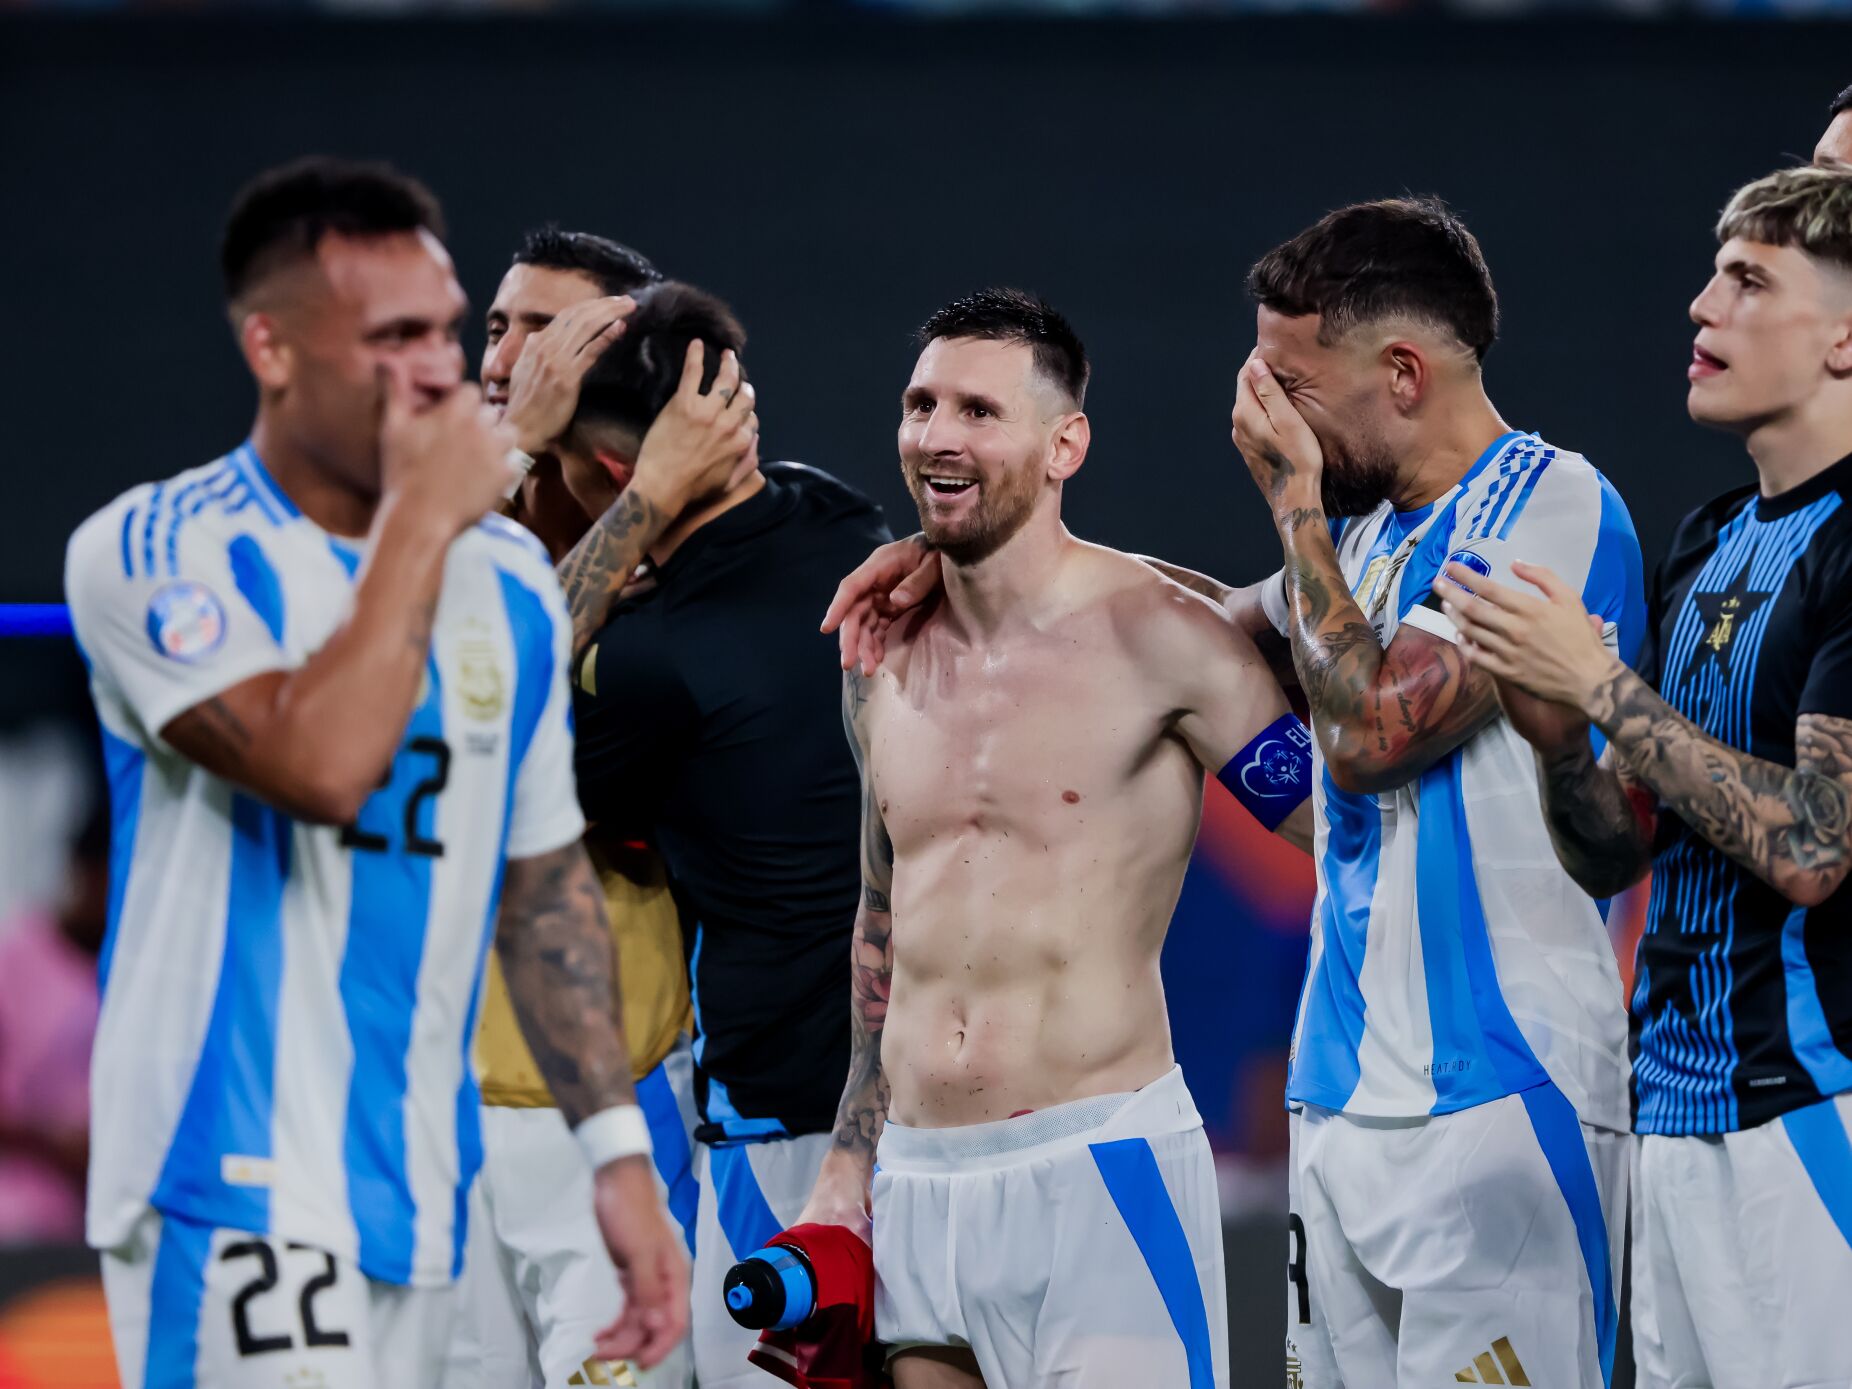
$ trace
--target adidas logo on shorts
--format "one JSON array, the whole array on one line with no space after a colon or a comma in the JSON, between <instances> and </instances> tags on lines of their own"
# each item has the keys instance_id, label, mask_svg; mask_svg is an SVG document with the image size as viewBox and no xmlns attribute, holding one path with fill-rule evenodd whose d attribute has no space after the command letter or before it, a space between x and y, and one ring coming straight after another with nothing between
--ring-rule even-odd
<instances>
[{"instance_id":1,"label":"adidas logo on shorts","mask_svg":"<svg viewBox=\"0 0 1852 1389\"><path fill-rule=\"evenodd\" d=\"M571 1386L635 1386L638 1382L628 1362L610 1363L594 1359L588 1361L566 1382Z\"/></svg>"},{"instance_id":2,"label":"adidas logo on shorts","mask_svg":"<svg viewBox=\"0 0 1852 1389\"><path fill-rule=\"evenodd\" d=\"M1456 1372L1455 1381L1491 1385L1530 1386L1531 1384L1508 1338L1502 1336L1493 1342L1489 1350L1478 1354L1470 1365Z\"/></svg>"}]
</instances>

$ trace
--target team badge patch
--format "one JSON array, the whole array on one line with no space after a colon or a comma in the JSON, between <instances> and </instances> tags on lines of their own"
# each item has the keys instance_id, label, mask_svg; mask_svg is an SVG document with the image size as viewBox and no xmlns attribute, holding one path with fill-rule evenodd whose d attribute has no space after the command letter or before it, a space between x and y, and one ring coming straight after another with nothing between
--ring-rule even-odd
<instances>
[{"instance_id":1,"label":"team badge patch","mask_svg":"<svg viewBox=\"0 0 1852 1389\"><path fill-rule=\"evenodd\" d=\"M1446 558L1445 564L1457 564L1485 578L1489 578L1492 572L1490 563L1481 555L1469 549L1462 549L1449 554Z\"/></svg>"},{"instance_id":2,"label":"team badge patch","mask_svg":"<svg viewBox=\"0 0 1852 1389\"><path fill-rule=\"evenodd\" d=\"M148 634L156 650L169 659L189 663L198 661L217 649L224 641L228 625L226 611L216 595L203 584L189 580L177 580L164 585L151 597L147 619Z\"/></svg>"},{"instance_id":3,"label":"team badge patch","mask_svg":"<svg viewBox=\"0 0 1852 1389\"><path fill-rule=\"evenodd\" d=\"M472 621L455 647L455 685L465 710L475 720L487 722L495 720L504 710L507 684L498 660L496 648L485 625Z\"/></svg>"}]
</instances>

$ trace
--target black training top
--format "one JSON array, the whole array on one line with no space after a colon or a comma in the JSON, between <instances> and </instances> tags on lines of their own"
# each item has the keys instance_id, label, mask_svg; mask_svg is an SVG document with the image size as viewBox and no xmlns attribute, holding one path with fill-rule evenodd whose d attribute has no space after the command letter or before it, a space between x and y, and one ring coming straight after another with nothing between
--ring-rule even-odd
<instances>
[{"instance_id":1,"label":"black training top","mask_svg":"<svg viewBox=\"0 0 1852 1389\"><path fill-rule=\"evenodd\" d=\"M801 464L766 464L763 490L691 534L641 592L620 601L575 670L578 783L584 812L604 830L648 838L659 846L684 900L697 1024L697 1096L709 1141L828 1130L847 1074L850 1033L850 943L859 890L860 785L841 721L840 669L835 638L819 634L818 625L841 577L890 537L878 506L834 477Z\"/></svg>"},{"instance_id":2,"label":"black training top","mask_svg":"<svg viewBox=\"0 0 1852 1389\"><path fill-rule=\"evenodd\" d=\"M1798 908L1662 807L1646 927L1632 1007L1636 1130L1656 1134L1714 1133L1749 1128L1852 1087L1852 884L1813 909ZM1809 713L1852 719L1852 471L1852 456L1770 501L1749 487L1723 495L1683 520L1655 582L1641 673L1675 709L1721 742L1784 766L1794 766L1796 718Z\"/></svg>"}]
</instances>

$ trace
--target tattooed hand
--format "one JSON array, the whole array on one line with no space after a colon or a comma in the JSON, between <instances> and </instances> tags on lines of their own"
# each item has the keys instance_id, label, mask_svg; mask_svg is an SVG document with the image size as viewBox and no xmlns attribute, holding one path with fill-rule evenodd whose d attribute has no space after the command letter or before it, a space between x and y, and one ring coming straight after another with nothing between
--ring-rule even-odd
<instances>
[{"instance_id":1,"label":"tattooed hand","mask_svg":"<svg viewBox=\"0 0 1852 1389\"><path fill-rule=\"evenodd\" d=\"M1447 612L1460 628L1474 665L1548 700L1575 707L1603 729L1628 771L1703 837L1798 905L1816 905L1837 890L1852 865L1852 722L1809 713L1798 720L1794 767L1759 758L1714 739L1672 707L1600 643L1576 594L1544 567L1520 564L1513 571L1542 591L1542 598L1523 594L1448 565L1450 578L1436 582ZM1621 880L1637 866L1646 828L1629 828L1621 798L1590 775L1585 752L1575 759L1546 757L1544 767L1559 855L1580 880ZM1604 877L1596 860L1610 855L1623 871ZM1590 798L1598 793L1604 808L1592 815ZM1603 821L1612 828L1595 834L1589 822Z\"/></svg>"},{"instance_id":2,"label":"tattooed hand","mask_svg":"<svg viewBox=\"0 0 1852 1389\"><path fill-rule=\"evenodd\" d=\"M1549 568L1520 561L1512 565L1513 574L1539 590L1533 595L1493 581L1458 564L1448 564L1434 583L1434 592L1442 598L1443 611L1459 630L1471 663L1539 698L1593 715L1591 704L1596 689L1622 664L1601 639L1601 624L1587 612L1578 595Z\"/></svg>"},{"instance_id":3,"label":"tattooed hand","mask_svg":"<svg viewBox=\"0 0 1852 1389\"><path fill-rule=\"evenodd\" d=\"M1236 400L1232 413L1232 438L1274 514L1277 526L1288 529L1313 521L1321 525L1325 520L1321 500L1322 448L1309 426L1294 408L1256 349L1248 358L1238 378Z\"/></svg>"}]
</instances>

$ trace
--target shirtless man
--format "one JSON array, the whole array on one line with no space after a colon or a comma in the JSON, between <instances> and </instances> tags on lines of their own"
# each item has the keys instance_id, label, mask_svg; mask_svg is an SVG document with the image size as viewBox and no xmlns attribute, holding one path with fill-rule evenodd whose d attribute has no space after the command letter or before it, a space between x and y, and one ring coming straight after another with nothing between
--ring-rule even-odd
<instances>
[{"instance_id":1,"label":"shirtless man","mask_svg":"<svg viewBox=\"0 0 1852 1389\"><path fill-rule=\"evenodd\" d=\"M944 558L944 601L894 626L875 674L847 673L843 709L864 781L863 896L855 927L854 1051L831 1150L803 1218L869 1229L871 1176L878 1336L892 1347L896 1389L1228 1385L1226 1319L1217 1189L1203 1126L1171 1051L1158 958L1198 826L1205 769L1221 773L1264 821L1308 840L1310 743L1254 647L1224 612L1127 555L1073 538L1060 521L1062 489L1087 455L1086 356L1072 328L1041 301L1015 291L988 291L943 308L919 331L923 349L902 400L900 459L926 534Z\"/></svg>"}]
</instances>

